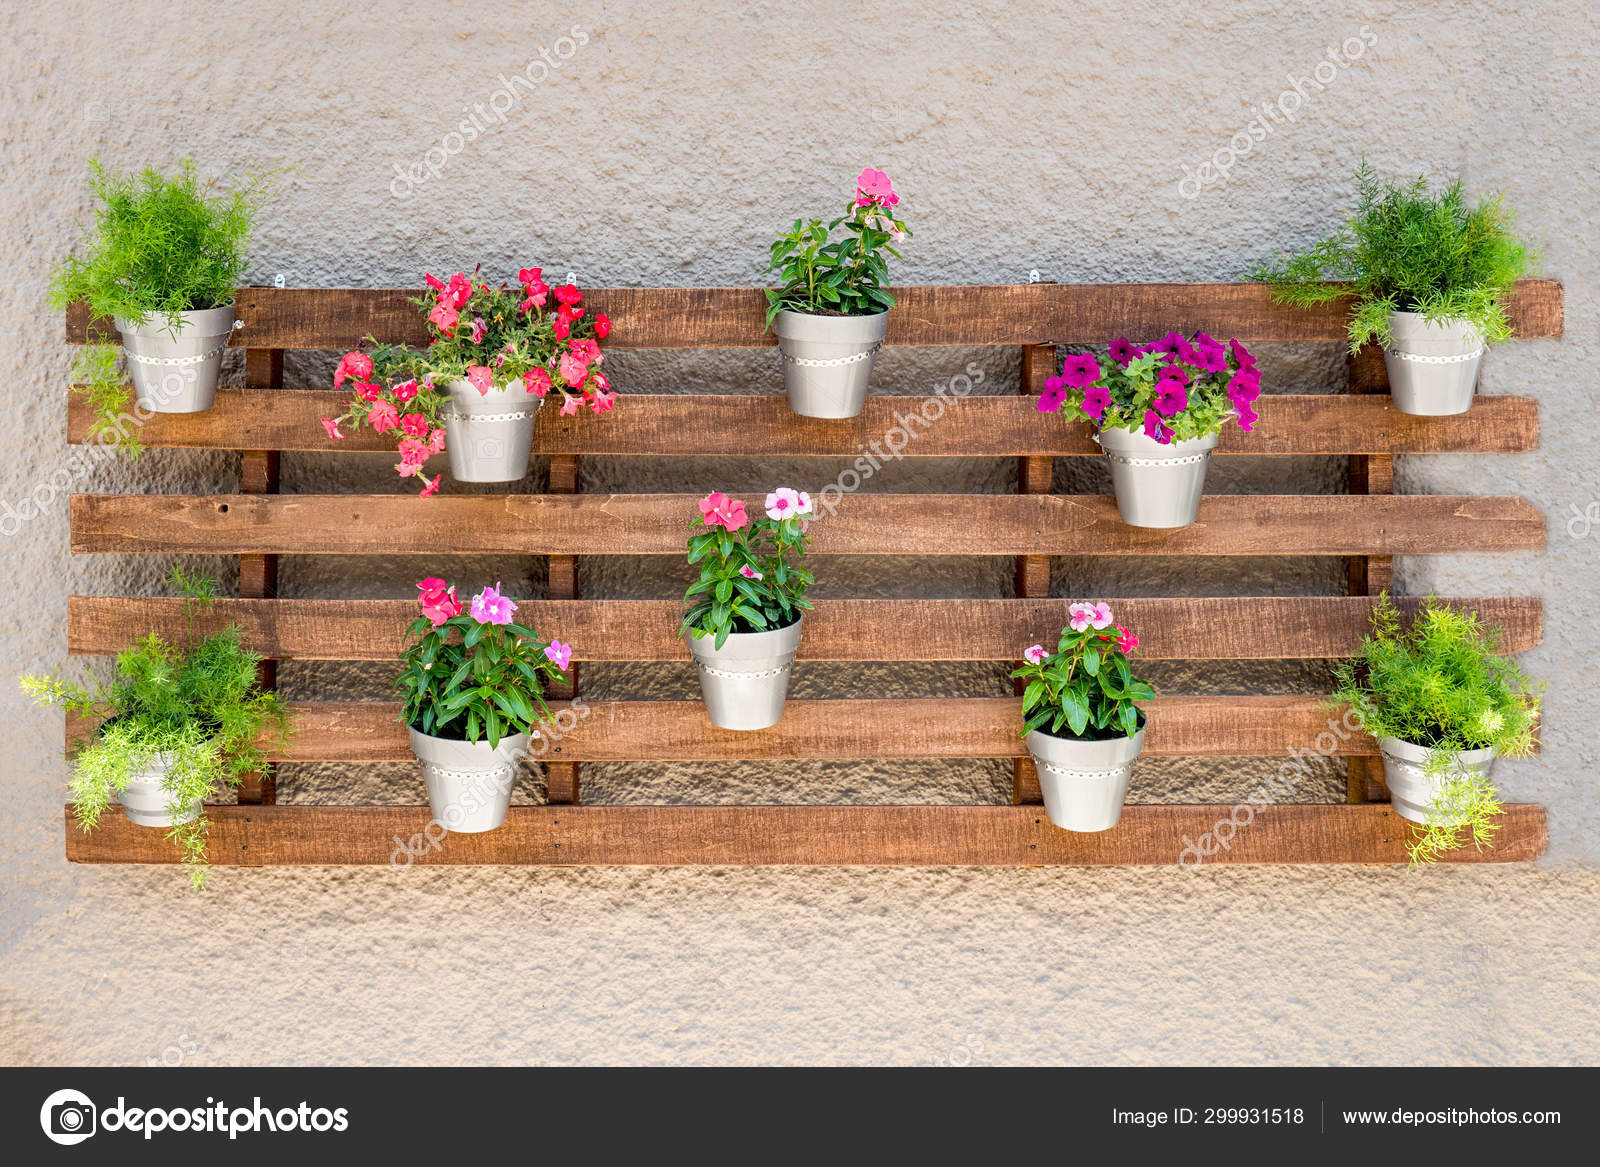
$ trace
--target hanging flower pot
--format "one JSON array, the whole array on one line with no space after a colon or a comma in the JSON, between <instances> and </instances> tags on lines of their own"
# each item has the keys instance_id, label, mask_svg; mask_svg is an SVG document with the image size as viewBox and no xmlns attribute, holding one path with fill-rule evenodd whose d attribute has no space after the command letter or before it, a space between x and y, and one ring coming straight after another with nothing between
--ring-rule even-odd
<instances>
[{"instance_id":1,"label":"hanging flower pot","mask_svg":"<svg viewBox=\"0 0 1600 1167\"><path fill-rule=\"evenodd\" d=\"M1125 525L1149 528L1181 528L1193 523L1197 515L1211 453L1219 443L1219 435L1212 434L1196 438L1162 443L1138 430L1104 429L1095 438L1106 454L1119 513Z\"/></svg>"},{"instance_id":2,"label":"hanging flower pot","mask_svg":"<svg viewBox=\"0 0 1600 1167\"><path fill-rule=\"evenodd\" d=\"M827 419L858 417L865 403L874 356L886 336L888 312L896 298L883 286L889 276L884 253L900 257L894 245L911 234L894 209L900 200L887 174L869 167L859 174L854 198L846 206L843 215L830 224L820 220L799 222L771 245L769 271L778 273L783 286L764 290L768 301L767 323L778 338L785 386L790 408L798 415ZM842 225L847 235L830 244L829 234Z\"/></svg>"},{"instance_id":3,"label":"hanging flower pot","mask_svg":"<svg viewBox=\"0 0 1600 1167\"><path fill-rule=\"evenodd\" d=\"M529 464L534 425L544 399L530 393L520 380L492 387L483 393L465 378L447 383L450 402L440 414L448 437L446 445L451 477L462 482L494 483L519 481L525 475Z\"/></svg>"},{"instance_id":4,"label":"hanging flower pot","mask_svg":"<svg viewBox=\"0 0 1600 1167\"><path fill-rule=\"evenodd\" d=\"M700 565L699 577L685 592L686 609L679 628L695 661L708 714L714 726L731 730L758 730L772 727L781 719L791 668L802 635L802 613L813 606L803 595L815 578L798 563L809 543L801 519L813 511L810 495L780 486L765 498L765 516L750 521L743 502L715 491L700 501L699 531L688 540L689 563Z\"/></svg>"},{"instance_id":5,"label":"hanging flower pot","mask_svg":"<svg viewBox=\"0 0 1600 1167\"><path fill-rule=\"evenodd\" d=\"M1413 415L1440 416L1460 414L1470 410L1484 348L1480 333L1469 321L1453 318L1430 324L1419 312L1392 312L1387 318L1393 342L1383 350L1394 407L1400 412Z\"/></svg>"},{"instance_id":6,"label":"hanging flower pot","mask_svg":"<svg viewBox=\"0 0 1600 1167\"><path fill-rule=\"evenodd\" d=\"M178 313L179 328L174 332L166 315L152 314L142 324L120 316L113 318L121 336L129 373L139 406L153 412L179 414L203 411L212 407L228 339L237 323L232 303L218 308Z\"/></svg>"},{"instance_id":7,"label":"hanging flower pot","mask_svg":"<svg viewBox=\"0 0 1600 1167\"><path fill-rule=\"evenodd\" d=\"M1234 338L1225 344L1200 331L1189 339L1174 331L1155 343L1135 347L1127 338L1111 340L1106 364L1089 354L1068 355L1061 374L1047 379L1038 403L1039 411L1053 413L1068 405L1070 415L1082 414L1098 426L1096 440L1107 456L1121 520L1130 526L1167 529L1185 527L1195 522L1211 454L1228 419L1234 419L1249 433L1259 418L1253 407L1261 392L1255 357Z\"/></svg>"},{"instance_id":8,"label":"hanging flower pot","mask_svg":"<svg viewBox=\"0 0 1600 1167\"><path fill-rule=\"evenodd\" d=\"M785 310L777 313L770 324L778 338L786 393L792 411L803 416L828 419L851 418L860 415L868 391L873 359L886 334L888 311L862 316L826 316Z\"/></svg>"},{"instance_id":9,"label":"hanging flower pot","mask_svg":"<svg viewBox=\"0 0 1600 1167\"><path fill-rule=\"evenodd\" d=\"M1453 778L1487 778L1495 760L1495 750L1446 751L1447 765L1430 773L1428 765L1433 750L1393 737L1379 737L1377 741L1381 752L1386 784L1395 813L1411 821L1425 824L1432 822L1448 827L1463 826L1468 817L1464 811L1441 808L1440 801L1447 782Z\"/></svg>"},{"instance_id":10,"label":"hanging flower pot","mask_svg":"<svg viewBox=\"0 0 1600 1167\"><path fill-rule=\"evenodd\" d=\"M166 828L195 821L203 811L203 800L199 798L185 800L175 808L171 786L177 759L174 754L161 753L155 755L130 773L127 786L118 794L128 820L139 826Z\"/></svg>"},{"instance_id":11,"label":"hanging flower pot","mask_svg":"<svg viewBox=\"0 0 1600 1167\"><path fill-rule=\"evenodd\" d=\"M802 619L796 619L791 625L764 632L730 633L721 648L716 648L714 635L686 632L685 639L696 664L708 717L716 728L749 731L771 728L781 720L792 666L802 634Z\"/></svg>"},{"instance_id":12,"label":"hanging flower pot","mask_svg":"<svg viewBox=\"0 0 1600 1167\"><path fill-rule=\"evenodd\" d=\"M531 738L525 733L507 735L493 748L486 740L471 742L430 736L413 727L409 729L411 746L421 767L433 819L452 833L480 833L500 828L506 817L520 759L527 754Z\"/></svg>"},{"instance_id":13,"label":"hanging flower pot","mask_svg":"<svg viewBox=\"0 0 1600 1167\"><path fill-rule=\"evenodd\" d=\"M1130 782L1133 765L1144 746L1145 716L1135 703L1153 697L1153 687L1132 675L1128 655L1138 646L1138 635L1116 623L1106 603L1075 602L1069 606L1070 620L1052 653L1037 644L1026 649L1013 677L1025 680L1022 702L1025 743L1036 767L1048 818L1059 828L1082 832L1102 832L1118 824Z\"/></svg>"}]
</instances>

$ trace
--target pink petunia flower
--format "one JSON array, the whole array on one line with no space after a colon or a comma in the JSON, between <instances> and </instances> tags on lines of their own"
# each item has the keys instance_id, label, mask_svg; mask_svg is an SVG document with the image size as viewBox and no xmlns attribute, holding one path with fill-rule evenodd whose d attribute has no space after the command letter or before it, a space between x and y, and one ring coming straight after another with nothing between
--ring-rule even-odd
<instances>
[{"instance_id":1,"label":"pink petunia flower","mask_svg":"<svg viewBox=\"0 0 1600 1167\"><path fill-rule=\"evenodd\" d=\"M1174 432L1162 422L1161 416L1153 410L1146 410L1143 421L1143 429L1145 434L1161 444L1170 444L1174 437Z\"/></svg>"},{"instance_id":2,"label":"pink petunia flower","mask_svg":"<svg viewBox=\"0 0 1600 1167\"><path fill-rule=\"evenodd\" d=\"M430 454L438 454L444 452L446 448L446 429L437 427L429 436L428 447Z\"/></svg>"},{"instance_id":3,"label":"pink petunia flower","mask_svg":"<svg viewBox=\"0 0 1600 1167\"><path fill-rule=\"evenodd\" d=\"M588 374L588 364L578 357L569 352L561 355L558 366L560 374L569 386L574 389L580 387Z\"/></svg>"},{"instance_id":4,"label":"pink petunia flower","mask_svg":"<svg viewBox=\"0 0 1600 1167\"><path fill-rule=\"evenodd\" d=\"M442 475L435 475L431 481L423 478L425 484L419 492L419 497L427 498L434 495L438 492L442 479Z\"/></svg>"},{"instance_id":5,"label":"pink petunia flower","mask_svg":"<svg viewBox=\"0 0 1600 1167\"><path fill-rule=\"evenodd\" d=\"M1061 378L1048 378L1039 398L1036 407L1038 411L1054 413L1060 409L1067 396L1065 389L1061 385Z\"/></svg>"},{"instance_id":6,"label":"pink petunia flower","mask_svg":"<svg viewBox=\"0 0 1600 1167\"><path fill-rule=\"evenodd\" d=\"M566 340L570 335L570 322L558 316L551 325L555 338L559 340Z\"/></svg>"},{"instance_id":7,"label":"pink petunia flower","mask_svg":"<svg viewBox=\"0 0 1600 1167\"><path fill-rule=\"evenodd\" d=\"M1038 665L1042 664L1047 654L1042 644L1035 644L1024 650L1023 659L1031 664Z\"/></svg>"},{"instance_id":8,"label":"pink petunia flower","mask_svg":"<svg viewBox=\"0 0 1600 1167\"><path fill-rule=\"evenodd\" d=\"M472 295L472 285L470 280L464 273L458 272L451 277L447 287L440 297L440 301L458 309L466 305Z\"/></svg>"},{"instance_id":9,"label":"pink petunia flower","mask_svg":"<svg viewBox=\"0 0 1600 1167\"><path fill-rule=\"evenodd\" d=\"M599 339L605 339L610 333L612 326L612 322L606 314L602 313L596 313L594 320L596 334Z\"/></svg>"},{"instance_id":10,"label":"pink petunia flower","mask_svg":"<svg viewBox=\"0 0 1600 1167\"><path fill-rule=\"evenodd\" d=\"M1118 624L1117 629L1118 634L1117 649L1125 655L1129 654L1139 645L1139 636Z\"/></svg>"},{"instance_id":11,"label":"pink petunia flower","mask_svg":"<svg viewBox=\"0 0 1600 1167\"><path fill-rule=\"evenodd\" d=\"M581 303L583 297L581 291L573 284L569 283L555 288L554 294L559 304L563 306L571 306Z\"/></svg>"},{"instance_id":12,"label":"pink petunia flower","mask_svg":"<svg viewBox=\"0 0 1600 1167\"><path fill-rule=\"evenodd\" d=\"M336 420L331 418L323 418L320 419L329 437L335 440L345 440L345 436L338 430Z\"/></svg>"},{"instance_id":13,"label":"pink petunia flower","mask_svg":"<svg viewBox=\"0 0 1600 1167\"><path fill-rule=\"evenodd\" d=\"M418 385L414 378L393 386L392 392L395 398L402 403L412 400L418 394Z\"/></svg>"},{"instance_id":14,"label":"pink petunia flower","mask_svg":"<svg viewBox=\"0 0 1600 1167\"><path fill-rule=\"evenodd\" d=\"M616 399L616 393L608 393L602 390L597 390L589 400L589 404L592 411L597 416L612 410Z\"/></svg>"},{"instance_id":15,"label":"pink petunia flower","mask_svg":"<svg viewBox=\"0 0 1600 1167\"><path fill-rule=\"evenodd\" d=\"M1157 383L1154 403L1157 412L1168 417L1183 411L1188 405L1188 395L1183 385L1175 381L1163 380Z\"/></svg>"},{"instance_id":16,"label":"pink petunia flower","mask_svg":"<svg viewBox=\"0 0 1600 1167\"><path fill-rule=\"evenodd\" d=\"M518 273L518 282L525 288L533 285L542 283L542 268L538 267L520 269Z\"/></svg>"},{"instance_id":17,"label":"pink petunia flower","mask_svg":"<svg viewBox=\"0 0 1600 1167\"><path fill-rule=\"evenodd\" d=\"M387 400L379 400L373 404L368 416L368 420L376 432L383 433L399 425L399 418L398 411L395 405Z\"/></svg>"},{"instance_id":18,"label":"pink petunia flower","mask_svg":"<svg viewBox=\"0 0 1600 1167\"><path fill-rule=\"evenodd\" d=\"M579 398L563 393L564 399L563 404L559 412L560 416L570 416L575 415L580 407L581 403Z\"/></svg>"},{"instance_id":19,"label":"pink petunia flower","mask_svg":"<svg viewBox=\"0 0 1600 1167\"><path fill-rule=\"evenodd\" d=\"M856 202L857 206L866 206L875 205L888 208L897 205L899 198L888 175L880 171L867 166L858 176Z\"/></svg>"},{"instance_id":20,"label":"pink petunia flower","mask_svg":"<svg viewBox=\"0 0 1600 1167\"><path fill-rule=\"evenodd\" d=\"M573 650L569 644L565 644L558 639L554 639L544 650L544 655L559 669L566 670L569 664Z\"/></svg>"},{"instance_id":21,"label":"pink petunia flower","mask_svg":"<svg viewBox=\"0 0 1600 1167\"><path fill-rule=\"evenodd\" d=\"M493 386L493 376L491 370L485 366L470 366L467 371L467 380L482 396L486 396Z\"/></svg>"},{"instance_id":22,"label":"pink petunia flower","mask_svg":"<svg viewBox=\"0 0 1600 1167\"><path fill-rule=\"evenodd\" d=\"M740 567L739 574L743 577L750 580L760 580L764 579L764 574L754 569L747 564Z\"/></svg>"},{"instance_id":23,"label":"pink petunia flower","mask_svg":"<svg viewBox=\"0 0 1600 1167\"><path fill-rule=\"evenodd\" d=\"M382 389L377 383L358 381L355 383L355 391L358 398L369 403L376 402L382 395Z\"/></svg>"},{"instance_id":24,"label":"pink petunia flower","mask_svg":"<svg viewBox=\"0 0 1600 1167\"><path fill-rule=\"evenodd\" d=\"M430 312L428 318L434 324L447 336L453 336L454 330L459 318L459 312L441 299Z\"/></svg>"},{"instance_id":25,"label":"pink petunia flower","mask_svg":"<svg viewBox=\"0 0 1600 1167\"><path fill-rule=\"evenodd\" d=\"M1259 397L1261 392L1259 377L1251 370L1241 370L1233 375L1227 382L1226 393L1236 406L1251 403Z\"/></svg>"},{"instance_id":26,"label":"pink petunia flower","mask_svg":"<svg viewBox=\"0 0 1600 1167\"><path fill-rule=\"evenodd\" d=\"M1229 340L1229 349L1234 360L1241 370L1256 367L1256 358L1235 338Z\"/></svg>"},{"instance_id":27,"label":"pink petunia flower","mask_svg":"<svg viewBox=\"0 0 1600 1167\"><path fill-rule=\"evenodd\" d=\"M1236 411L1240 428L1245 432L1252 432L1259 416L1249 403L1236 403Z\"/></svg>"},{"instance_id":28,"label":"pink petunia flower","mask_svg":"<svg viewBox=\"0 0 1600 1167\"><path fill-rule=\"evenodd\" d=\"M1110 390L1103 386L1092 386L1085 389L1083 394L1082 409L1085 414L1096 422L1100 422L1110 404Z\"/></svg>"},{"instance_id":29,"label":"pink petunia flower","mask_svg":"<svg viewBox=\"0 0 1600 1167\"><path fill-rule=\"evenodd\" d=\"M572 339L569 343L569 349L574 356L586 363L599 364L603 362L603 356L597 342L591 339Z\"/></svg>"},{"instance_id":30,"label":"pink petunia flower","mask_svg":"<svg viewBox=\"0 0 1600 1167\"><path fill-rule=\"evenodd\" d=\"M1068 386L1075 388L1085 388L1101 378L1102 371L1098 361L1090 354L1076 354L1065 357L1062 378L1063 382Z\"/></svg>"},{"instance_id":31,"label":"pink petunia flower","mask_svg":"<svg viewBox=\"0 0 1600 1167\"><path fill-rule=\"evenodd\" d=\"M765 503L767 516L775 521L781 521L805 512L800 511L800 496L798 492L789 487L779 487L766 496Z\"/></svg>"},{"instance_id":32,"label":"pink petunia flower","mask_svg":"<svg viewBox=\"0 0 1600 1167\"><path fill-rule=\"evenodd\" d=\"M352 376L359 380L366 380L373 372L373 362L369 354L353 350L342 356L336 368L334 376L334 388L339 388L347 377Z\"/></svg>"},{"instance_id":33,"label":"pink petunia flower","mask_svg":"<svg viewBox=\"0 0 1600 1167\"><path fill-rule=\"evenodd\" d=\"M544 368L537 368L529 370L522 376L526 391L540 398L547 396L552 386L551 376Z\"/></svg>"},{"instance_id":34,"label":"pink petunia flower","mask_svg":"<svg viewBox=\"0 0 1600 1167\"><path fill-rule=\"evenodd\" d=\"M487 324L482 317L475 317L472 325L471 334L471 339L474 344L481 343L487 330Z\"/></svg>"},{"instance_id":35,"label":"pink petunia flower","mask_svg":"<svg viewBox=\"0 0 1600 1167\"><path fill-rule=\"evenodd\" d=\"M430 428L426 419L421 413L411 413L403 416L400 420L400 425L402 429L408 436L419 439L427 438Z\"/></svg>"},{"instance_id":36,"label":"pink petunia flower","mask_svg":"<svg viewBox=\"0 0 1600 1167\"><path fill-rule=\"evenodd\" d=\"M1174 382L1182 386L1190 385L1191 379L1186 369L1178 364L1170 364L1161 370L1158 380L1158 387L1161 382Z\"/></svg>"},{"instance_id":37,"label":"pink petunia flower","mask_svg":"<svg viewBox=\"0 0 1600 1167\"><path fill-rule=\"evenodd\" d=\"M471 616L482 624L505 625L511 622L517 606L511 599L500 592L500 584L498 580L491 588L487 586L472 599L470 609Z\"/></svg>"}]
</instances>

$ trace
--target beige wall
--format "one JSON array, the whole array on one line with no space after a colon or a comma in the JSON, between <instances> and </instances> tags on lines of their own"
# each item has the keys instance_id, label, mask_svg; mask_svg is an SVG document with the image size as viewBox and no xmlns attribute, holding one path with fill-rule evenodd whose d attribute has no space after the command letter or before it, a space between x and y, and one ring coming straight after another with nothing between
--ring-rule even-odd
<instances>
[{"instance_id":1,"label":"beige wall","mask_svg":"<svg viewBox=\"0 0 1600 1167\"><path fill-rule=\"evenodd\" d=\"M296 163L300 173L263 220L251 277L300 285L391 285L478 262L503 275L530 261L593 285L756 283L767 239L789 218L834 204L863 163L894 175L917 235L895 276L907 282L1220 280L1328 226L1360 152L1385 171L1463 172L1472 190L1504 189L1567 289L1568 335L1497 350L1485 364L1482 388L1540 399L1544 448L1522 457L1400 459L1400 490L1525 495L1551 518L1546 555L1401 560L1404 590L1545 596L1548 638L1527 664L1551 681L1543 758L1499 770L1507 796L1550 807L1551 856L1540 866L1406 872L1385 869L1179 870L224 870L196 897L175 870L69 866L62 858L60 724L3 687L9 784L0 844L0 1062L451 1063L1594 1062L1600 1033L1593 716L1600 537L1570 538L1565 521L1600 499L1592 426L1597 281L1595 12L1576 4L1099 3L1072 5L682 3L477 6L444 19L439 4L11 4L4 13L4 396L11 413L0 498L14 503L63 464L65 348L43 282L85 211L83 159L168 165L185 150L210 169ZM1002 797L1002 767L957 764L587 768L593 801L955 801ZM154 591L164 560L68 555L65 492L0 544L6 642L16 671L64 664L66 595ZM1334 588L1337 564L1068 562L1057 567L1057 594L1292 593ZM691 489L827 482L837 466L639 459L586 466L588 488ZM618 354L613 377L623 391L772 391L777 371L768 354ZM840 559L825 566L827 594L1002 595L1005 564L951 559L896 565ZM812 667L795 678L803 695L1003 693L997 669L970 668ZM158 450L134 470L113 461L70 485L79 491L235 490L236 458ZM496 125L399 198L390 183L544 46L557 61ZM286 562L285 594L403 596L426 563ZM286 769L285 801L419 800L412 769ZM899 350L881 360L881 391L922 392L976 359L1001 393L1015 382L1016 352ZM1321 667L1152 668L1167 691L1319 691ZM1230 801L1254 776L1244 764L1145 763L1138 798ZM1312 459L1218 465L1217 491L1338 490L1342 463ZM287 490L393 490L382 458L286 457ZM956 460L894 469L876 489L1010 490L1010 464ZM585 570L589 596L665 596L682 588L681 565L606 560ZM1330 346L1278 346L1267 354L1271 391L1334 389L1343 358ZM1222 182L1180 190L1178 182L1290 89L1310 77ZM382 696L385 669L305 665L283 671L294 695ZM692 695L688 670L615 667L585 674L592 694ZM451 570L539 594L539 562L471 561ZM1351 37L1374 42L1315 89L1327 48ZM1064 467L1057 486L1104 490L1100 469ZM290 361L299 384L324 384L320 356ZM1304 797L1337 798L1339 775L1330 767Z\"/></svg>"}]
</instances>

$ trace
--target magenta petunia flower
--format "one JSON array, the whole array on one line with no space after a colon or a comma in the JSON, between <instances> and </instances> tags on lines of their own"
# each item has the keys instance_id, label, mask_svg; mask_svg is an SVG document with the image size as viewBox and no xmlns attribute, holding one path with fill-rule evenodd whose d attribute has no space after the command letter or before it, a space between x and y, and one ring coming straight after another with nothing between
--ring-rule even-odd
<instances>
[{"instance_id":1,"label":"magenta petunia flower","mask_svg":"<svg viewBox=\"0 0 1600 1167\"><path fill-rule=\"evenodd\" d=\"M1230 339L1229 346L1232 357L1241 370L1252 368L1256 365L1256 358L1235 339Z\"/></svg>"},{"instance_id":2,"label":"magenta petunia flower","mask_svg":"<svg viewBox=\"0 0 1600 1167\"><path fill-rule=\"evenodd\" d=\"M1240 428L1245 432L1251 432L1259 419L1258 415L1248 402L1243 403L1235 402Z\"/></svg>"},{"instance_id":3,"label":"magenta petunia flower","mask_svg":"<svg viewBox=\"0 0 1600 1167\"><path fill-rule=\"evenodd\" d=\"M1186 409L1188 404L1187 392L1184 386L1173 381L1163 380L1157 384L1154 404L1157 411L1163 416L1170 417Z\"/></svg>"},{"instance_id":4,"label":"magenta petunia flower","mask_svg":"<svg viewBox=\"0 0 1600 1167\"><path fill-rule=\"evenodd\" d=\"M1074 388L1085 388L1101 378L1102 371L1098 362L1092 355L1086 354L1070 355L1065 358L1062 379L1065 384Z\"/></svg>"},{"instance_id":5,"label":"magenta petunia flower","mask_svg":"<svg viewBox=\"0 0 1600 1167\"><path fill-rule=\"evenodd\" d=\"M1139 352L1127 338L1117 338L1110 341L1108 347L1110 357L1122 366L1126 366Z\"/></svg>"},{"instance_id":6,"label":"magenta petunia flower","mask_svg":"<svg viewBox=\"0 0 1600 1167\"><path fill-rule=\"evenodd\" d=\"M1214 342L1197 341L1196 345L1197 359L1196 364L1205 371L1215 373L1227 371L1227 353L1223 346Z\"/></svg>"},{"instance_id":7,"label":"magenta petunia flower","mask_svg":"<svg viewBox=\"0 0 1600 1167\"><path fill-rule=\"evenodd\" d=\"M1143 421L1143 429L1145 434L1161 444L1170 444L1173 440L1174 432L1164 424L1160 415L1152 410L1146 410Z\"/></svg>"},{"instance_id":8,"label":"magenta petunia flower","mask_svg":"<svg viewBox=\"0 0 1600 1167\"><path fill-rule=\"evenodd\" d=\"M1227 396L1237 405L1241 403L1249 404L1259 397L1261 392L1259 378L1251 370L1241 370L1230 378L1226 388Z\"/></svg>"},{"instance_id":9,"label":"magenta petunia flower","mask_svg":"<svg viewBox=\"0 0 1600 1167\"><path fill-rule=\"evenodd\" d=\"M1097 423L1101 421L1110 403L1110 390L1103 386L1092 386L1084 390L1082 405L1083 412Z\"/></svg>"},{"instance_id":10,"label":"magenta petunia flower","mask_svg":"<svg viewBox=\"0 0 1600 1167\"><path fill-rule=\"evenodd\" d=\"M1066 392L1058 385L1054 388L1046 387L1041 393L1037 403L1037 409L1042 412L1049 412L1053 413L1059 410L1066 397Z\"/></svg>"},{"instance_id":11,"label":"magenta petunia flower","mask_svg":"<svg viewBox=\"0 0 1600 1167\"><path fill-rule=\"evenodd\" d=\"M1187 370L1181 364L1170 364L1162 368L1159 377L1157 387L1163 382L1174 382L1179 385L1186 386L1190 384L1191 379Z\"/></svg>"}]
</instances>

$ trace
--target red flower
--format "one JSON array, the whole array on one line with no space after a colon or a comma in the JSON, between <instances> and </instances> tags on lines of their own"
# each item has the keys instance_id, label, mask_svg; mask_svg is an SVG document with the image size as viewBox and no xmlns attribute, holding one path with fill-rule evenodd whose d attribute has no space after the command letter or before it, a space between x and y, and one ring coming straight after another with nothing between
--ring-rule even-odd
<instances>
[{"instance_id":1,"label":"red flower","mask_svg":"<svg viewBox=\"0 0 1600 1167\"><path fill-rule=\"evenodd\" d=\"M361 399L369 403L377 402L381 395L381 389L379 385L369 382L361 381L356 383L356 392Z\"/></svg>"},{"instance_id":2,"label":"red flower","mask_svg":"<svg viewBox=\"0 0 1600 1167\"><path fill-rule=\"evenodd\" d=\"M452 336L456 324L459 317L458 311L447 303L444 298L430 311L428 319L433 323L447 336Z\"/></svg>"},{"instance_id":3,"label":"red flower","mask_svg":"<svg viewBox=\"0 0 1600 1167\"><path fill-rule=\"evenodd\" d=\"M349 375L359 380L365 380L373 372L373 363L370 355L357 351L346 353L339 361L334 377L334 385L337 389Z\"/></svg>"},{"instance_id":4,"label":"red flower","mask_svg":"<svg viewBox=\"0 0 1600 1167\"><path fill-rule=\"evenodd\" d=\"M609 334L611 330L611 320L603 313L597 313L594 318L595 329L597 337L604 340Z\"/></svg>"},{"instance_id":5,"label":"red flower","mask_svg":"<svg viewBox=\"0 0 1600 1167\"><path fill-rule=\"evenodd\" d=\"M538 397L543 398L549 393L552 385L550 374L544 368L534 368L522 375L526 391Z\"/></svg>"},{"instance_id":6,"label":"red flower","mask_svg":"<svg viewBox=\"0 0 1600 1167\"><path fill-rule=\"evenodd\" d=\"M427 437L430 428L426 419L421 413L411 413L403 416L400 422L401 427L408 436L419 439Z\"/></svg>"},{"instance_id":7,"label":"red flower","mask_svg":"<svg viewBox=\"0 0 1600 1167\"><path fill-rule=\"evenodd\" d=\"M432 496L438 492L443 475L437 475L430 481L424 478L426 484L419 492L419 496L424 498Z\"/></svg>"},{"instance_id":8,"label":"red flower","mask_svg":"<svg viewBox=\"0 0 1600 1167\"><path fill-rule=\"evenodd\" d=\"M568 338L570 334L570 326L567 320L562 319L558 316L552 323L552 327L555 338L559 340L564 340Z\"/></svg>"},{"instance_id":9,"label":"red flower","mask_svg":"<svg viewBox=\"0 0 1600 1167\"><path fill-rule=\"evenodd\" d=\"M554 294L558 302L564 305L575 305L582 301L582 294L575 285L568 283L554 289Z\"/></svg>"},{"instance_id":10,"label":"red flower","mask_svg":"<svg viewBox=\"0 0 1600 1167\"><path fill-rule=\"evenodd\" d=\"M459 272L452 276L447 287L440 297L441 304L447 302L453 307L458 309L466 304L470 300L473 290L471 281L463 273Z\"/></svg>"}]
</instances>

